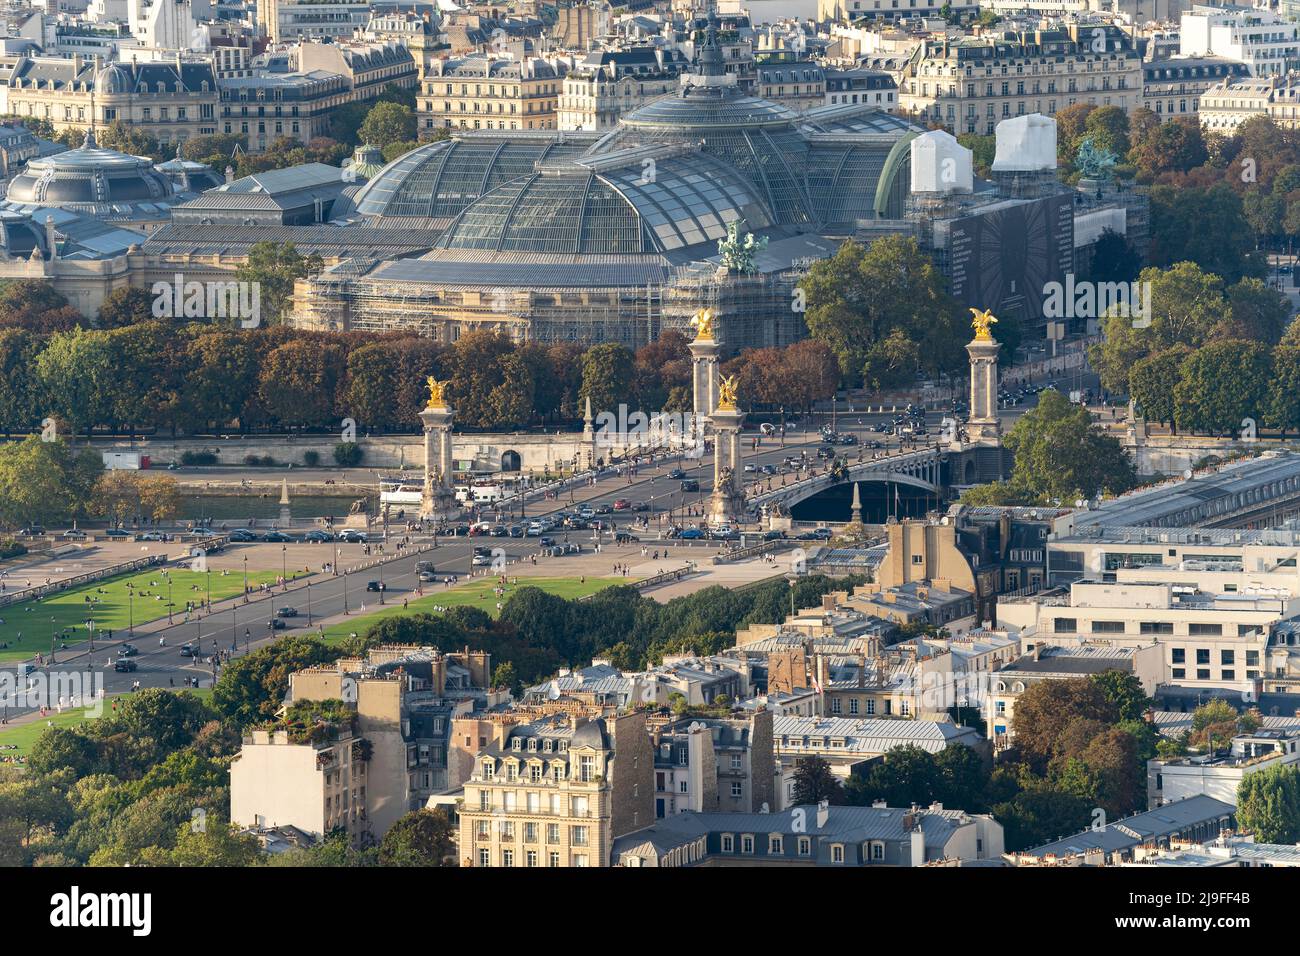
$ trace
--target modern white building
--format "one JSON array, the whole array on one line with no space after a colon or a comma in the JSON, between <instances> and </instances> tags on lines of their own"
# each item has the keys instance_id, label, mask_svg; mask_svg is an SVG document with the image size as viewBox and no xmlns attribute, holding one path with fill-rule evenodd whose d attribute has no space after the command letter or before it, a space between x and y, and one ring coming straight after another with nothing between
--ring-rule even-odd
<instances>
[{"instance_id":1,"label":"modern white building","mask_svg":"<svg viewBox=\"0 0 1300 956\"><path fill-rule=\"evenodd\" d=\"M1217 56L1247 64L1253 76L1265 76L1285 73L1300 62L1300 26L1268 10L1251 7L1214 7L1197 5L1181 16L1179 43L1180 55L1190 57Z\"/></svg>"},{"instance_id":2,"label":"modern white building","mask_svg":"<svg viewBox=\"0 0 1300 956\"><path fill-rule=\"evenodd\" d=\"M1293 729L1272 729L1262 727L1254 732L1241 734L1228 741L1215 741L1216 751L1171 760L1155 759L1148 761L1148 805L1150 809L1201 794L1236 806L1238 786L1247 775L1260 771L1293 764L1300 760L1300 731Z\"/></svg>"},{"instance_id":3,"label":"modern white building","mask_svg":"<svg viewBox=\"0 0 1300 956\"><path fill-rule=\"evenodd\" d=\"M1011 598L999 603L999 621L1004 626L1021 628L1021 642L1055 646L1108 645L1120 648L1145 646L1155 642L1162 648L1163 668L1160 684L1197 690L1217 689L1256 694L1260 691L1272 628L1297 613L1296 600L1281 594L1208 593L1167 583L1106 583L1085 581L1072 584L1068 595L1051 593L1021 599Z\"/></svg>"}]
</instances>

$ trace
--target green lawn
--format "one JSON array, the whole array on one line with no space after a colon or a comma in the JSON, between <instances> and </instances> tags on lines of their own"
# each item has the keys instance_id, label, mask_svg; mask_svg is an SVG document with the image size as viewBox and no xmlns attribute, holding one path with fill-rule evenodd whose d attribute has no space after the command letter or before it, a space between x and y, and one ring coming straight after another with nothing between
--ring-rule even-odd
<instances>
[{"instance_id":1,"label":"green lawn","mask_svg":"<svg viewBox=\"0 0 1300 956\"><path fill-rule=\"evenodd\" d=\"M615 585L627 583L623 578L559 578L519 577L517 585L506 585L504 596L499 597L492 592L497 583L495 578L474 579L449 589L436 585L426 588L426 596L410 601L408 609L403 609L401 602L387 604L381 608L376 600L366 605L366 613L353 615L353 619L324 629L326 643L333 643L345 638L353 631L364 633L371 625L385 617L421 612L432 613L433 606L448 607L468 605L478 607L494 618L499 614L496 606L499 601L503 603L515 591L524 587L536 587L563 598L570 599L585 596Z\"/></svg>"},{"instance_id":2,"label":"green lawn","mask_svg":"<svg viewBox=\"0 0 1300 956\"><path fill-rule=\"evenodd\" d=\"M39 736L50 726L61 728L71 727L93 718L87 714L87 708L67 709L63 714L52 714L46 718L39 718L20 724L0 726L0 746L16 745L18 750L6 749L0 750L0 758L11 758L17 755L25 756ZM104 702L102 715L112 715L113 700L128 695L109 695ZM192 689L186 691L206 699L211 697L211 688Z\"/></svg>"},{"instance_id":3,"label":"green lawn","mask_svg":"<svg viewBox=\"0 0 1300 956\"><path fill-rule=\"evenodd\" d=\"M170 598L176 612L183 616L186 601L197 602L208 597L208 584L213 602L239 595L242 591L243 574L233 571L224 575L217 571L202 573L184 569L150 568L130 575L123 575L78 587L41 600L26 601L0 609L0 643L9 645L0 649L0 662L29 659L37 652L49 653L52 633L71 631L71 636L61 638L69 645L82 642L87 637L88 598L93 599L95 630L97 635L111 628L115 639L125 632L132 617L137 626L166 616L168 608L168 577L171 581ZM273 581L278 577L274 572L249 573L250 586ZM134 588L134 599L128 599L128 583Z\"/></svg>"}]
</instances>

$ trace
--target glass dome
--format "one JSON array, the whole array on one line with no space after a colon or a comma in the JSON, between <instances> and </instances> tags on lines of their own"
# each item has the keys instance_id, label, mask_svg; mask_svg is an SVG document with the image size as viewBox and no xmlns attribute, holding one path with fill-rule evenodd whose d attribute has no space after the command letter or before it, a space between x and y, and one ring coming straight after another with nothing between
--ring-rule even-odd
<instances>
[{"instance_id":1,"label":"glass dome","mask_svg":"<svg viewBox=\"0 0 1300 956\"><path fill-rule=\"evenodd\" d=\"M472 138L443 140L418 147L388 165L359 190L354 200L356 211L369 217L448 219L456 216L475 200L507 182L532 174L538 161L575 157L586 151L591 138L564 141L549 137L522 137L516 132L514 137L477 135Z\"/></svg>"},{"instance_id":2,"label":"glass dome","mask_svg":"<svg viewBox=\"0 0 1300 956\"><path fill-rule=\"evenodd\" d=\"M770 215L744 180L707 155L694 153L657 159L655 176L647 177L639 157L629 157L626 165L594 170L577 161L548 167L496 189L469 206L444 234L437 248L560 254L614 255L673 251L724 238L729 223L744 218L752 229L772 226Z\"/></svg>"}]
</instances>

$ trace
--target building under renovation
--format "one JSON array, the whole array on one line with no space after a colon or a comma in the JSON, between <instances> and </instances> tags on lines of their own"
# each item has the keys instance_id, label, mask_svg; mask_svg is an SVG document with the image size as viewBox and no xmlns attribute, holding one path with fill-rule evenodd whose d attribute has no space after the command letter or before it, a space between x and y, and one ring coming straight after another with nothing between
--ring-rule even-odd
<instances>
[{"instance_id":1,"label":"building under renovation","mask_svg":"<svg viewBox=\"0 0 1300 956\"><path fill-rule=\"evenodd\" d=\"M623 117L618 128L605 133L484 130L457 132L451 139L423 145L395 161L335 205L334 217L377 228L422 229L438 235L432 252L394 261L349 260L298 284L293 322L303 328L376 331L407 330L449 342L468 329L488 329L543 342L645 344L668 328L685 329L696 309L712 308L718 337L727 350L787 344L805 335L793 288L810 263L829 255L865 221L901 219L909 189L908 143L919 131L906 121L866 106L829 107L802 113L744 94L725 70L712 30L680 92L656 99Z\"/></svg>"}]
</instances>

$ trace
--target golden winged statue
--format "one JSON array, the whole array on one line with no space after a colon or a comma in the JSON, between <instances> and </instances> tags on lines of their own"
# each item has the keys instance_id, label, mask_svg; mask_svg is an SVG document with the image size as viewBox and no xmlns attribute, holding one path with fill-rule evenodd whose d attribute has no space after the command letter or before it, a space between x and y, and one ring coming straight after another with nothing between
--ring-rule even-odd
<instances>
[{"instance_id":1,"label":"golden winged statue","mask_svg":"<svg viewBox=\"0 0 1300 956\"><path fill-rule=\"evenodd\" d=\"M429 390L429 400L426 407L433 408L442 408L447 406L447 402L445 396L445 389L449 381L440 382L431 375L426 379Z\"/></svg>"},{"instance_id":2,"label":"golden winged statue","mask_svg":"<svg viewBox=\"0 0 1300 956\"><path fill-rule=\"evenodd\" d=\"M975 341L992 341L991 326L999 321L993 315L991 310L982 310L971 307L970 311L973 315L972 326L975 330Z\"/></svg>"},{"instance_id":3,"label":"golden winged statue","mask_svg":"<svg viewBox=\"0 0 1300 956\"><path fill-rule=\"evenodd\" d=\"M726 377L719 380L718 410L733 411L737 409L737 387L736 376Z\"/></svg>"},{"instance_id":4,"label":"golden winged statue","mask_svg":"<svg viewBox=\"0 0 1300 956\"><path fill-rule=\"evenodd\" d=\"M690 323L691 327L696 330L696 340L713 340L713 335L712 325L713 319L710 309L701 309L695 313Z\"/></svg>"}]
</instances>

